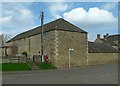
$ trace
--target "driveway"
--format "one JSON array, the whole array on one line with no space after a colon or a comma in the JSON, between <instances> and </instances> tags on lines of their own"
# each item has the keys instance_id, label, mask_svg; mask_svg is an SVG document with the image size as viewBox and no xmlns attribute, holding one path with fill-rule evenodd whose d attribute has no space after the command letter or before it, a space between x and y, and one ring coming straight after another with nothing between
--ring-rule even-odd
<instances>
[{"instance_id":1,"label":"driveway","mask_svg":"<svg viewBox=\"0 0 120 86\"><path fill-rule=\"evenodd\" d=\"M117 84L118 82L118 65L116 64L111 64L109 65L103 65L93 66L77 68L66 69L54 70L42 70L26 71L10 72L4 72L2 75L2 80L3 84Z\"/></svg>"}]
</instances>

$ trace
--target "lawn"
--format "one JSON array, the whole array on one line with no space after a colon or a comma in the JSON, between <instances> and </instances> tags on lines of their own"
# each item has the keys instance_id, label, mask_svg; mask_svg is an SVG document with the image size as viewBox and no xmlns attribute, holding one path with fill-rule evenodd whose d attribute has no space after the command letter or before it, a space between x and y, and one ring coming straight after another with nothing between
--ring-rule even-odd
<instances>
[{"instance_id":1,"label":"lawn","mask_svg":"<svg viewBox=\"0 0 120 86\"><path fill-rule=\"evenodd\" d=\"M23 63L4 63L0 64L0 71L2 69L2 71L13 71L26 70L31 70L31 68L27 65L29 64ZM2 67L3 68L1 68L1 67Z\"/></svg>"}]
</instances>

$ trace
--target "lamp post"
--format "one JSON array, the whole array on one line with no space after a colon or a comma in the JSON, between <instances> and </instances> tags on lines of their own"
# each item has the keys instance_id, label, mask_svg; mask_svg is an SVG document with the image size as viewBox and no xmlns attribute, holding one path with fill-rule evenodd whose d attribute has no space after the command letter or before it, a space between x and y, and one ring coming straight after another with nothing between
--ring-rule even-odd
<instances>
[{"instance_id":1,"label":"lamp post","mask_svg":"<svg viewBox=\"0 0 120 86\"><path fill-rule=\"evenodd\" d=\"M71 65L71 63L70 65L71 59L71 51L75 51L73 50L75 49L69 48L69 59L68 57L69 61L68 59L69 67L70 69Z\"/></svg>"}]
</instances>

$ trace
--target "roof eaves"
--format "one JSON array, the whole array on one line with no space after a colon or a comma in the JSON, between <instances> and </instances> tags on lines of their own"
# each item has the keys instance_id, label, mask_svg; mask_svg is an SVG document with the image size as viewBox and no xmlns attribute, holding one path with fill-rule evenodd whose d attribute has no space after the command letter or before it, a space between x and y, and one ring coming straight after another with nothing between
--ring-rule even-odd
<instances>
[{"instance_id":1,"label":"roof eaves","mask_svg":"<svg viewBox=\"0 0 120 86\"><path fill-rule=\"evenodd\" d=\"M39 26L31 30L19 34L13 38L7 41L6 43L12 42L11 41L15 41L15 40L18 40L24 38L24 37L30 37L30 36L37 35L37 34L41 34L39 32L36 32L38 30L41 32L41 30L39 30L41 28L41 26ZM60 22L64 21L69 23L69 22L61 18L60 19L50 22L46 24L44 24L44 26L50 24L50 23L54 24L55 21L56 21L57 24L56 24L56 26L53 25L53 27L52 27L53 29L50 30L47 29L47 31L44 32L48 32L55 29L58 29ZM75 27L80 29L80 31L79 30L78 31L75 31L74 30L73 31L71 30L71 32L80 32L80 33L88 33L85 31L79 28L80 28L70 23L72 25ZM36 32L35 34L32 34L30 33L32 31ZM70 31L70 30L64 30L64 31ZM38 29L36 30L36 29ZM53 27L54 27L54 28Z\"/></svg>"}]
</instances>

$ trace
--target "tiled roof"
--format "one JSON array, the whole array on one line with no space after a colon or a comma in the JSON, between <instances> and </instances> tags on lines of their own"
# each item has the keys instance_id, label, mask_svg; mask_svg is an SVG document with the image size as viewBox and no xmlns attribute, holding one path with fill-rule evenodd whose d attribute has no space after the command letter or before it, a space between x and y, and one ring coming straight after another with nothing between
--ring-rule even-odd
<instances>
[{"instance_id":1,"label":"tiled roof","mask_svg":"<svg viewBox=\"0 0 120 86\"><path fill-rule=\"evenodd\" d=\"M89 53L117 53L118 51L118 50L114 48L110 45L106 43L98 43L92 42L88 42L88 49Z\"/></svg>"},{"instance_id":2,"label":"tiled roof","mask_svg":"<svg viewBox=\"0 0 120 86\"><path fill-rule=\"evenodd\" d=\"M72 24L65 20L61 18L59 19L58 19L49 23L43 25L43 28L44 32L49 32L47 31L56 30L54 29L58 30L69 31L74 32L87 33L87 32ZM36 35L41 33L41 26L40 26L38 27L37 27L31 30L24 32L20 34L19 34L13 38L8 41L7 42L7 43L13 41L28 37Z\"/></svg>"}]
</instances>

